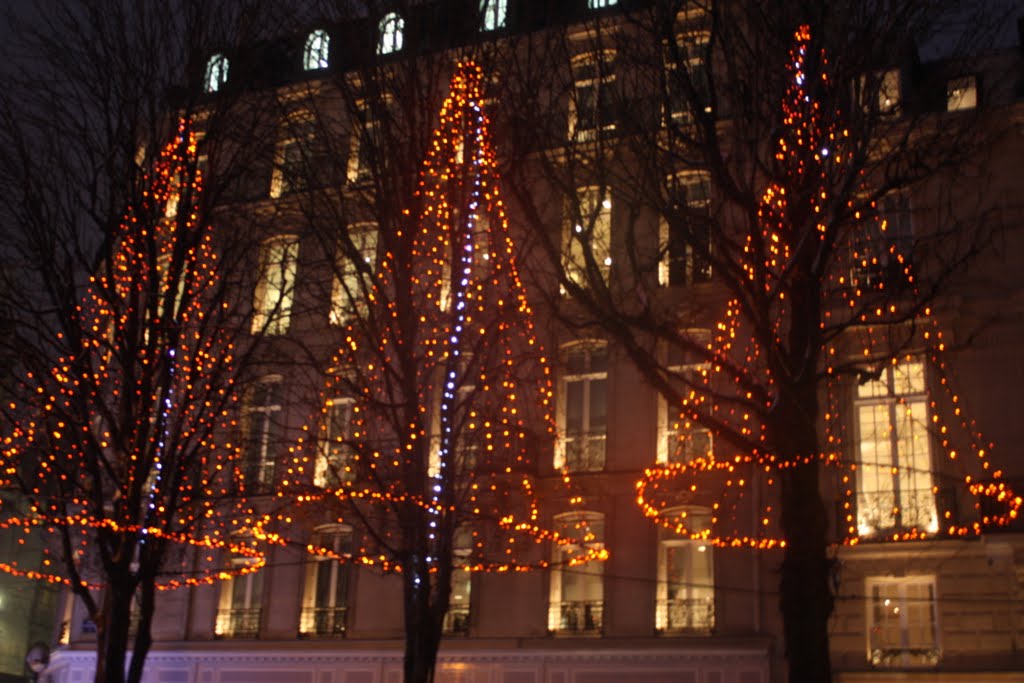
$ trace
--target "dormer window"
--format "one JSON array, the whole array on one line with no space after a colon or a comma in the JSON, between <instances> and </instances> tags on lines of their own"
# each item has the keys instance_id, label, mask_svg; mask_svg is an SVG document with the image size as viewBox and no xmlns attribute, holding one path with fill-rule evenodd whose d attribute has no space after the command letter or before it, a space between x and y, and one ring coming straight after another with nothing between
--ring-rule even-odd
<instances>
[{"instance_id":1,"label":"dormer window","mask_svg":"<svg viewBox=\"0 0 1024 683\"><path fill-rule=\"evenodd\" d=\"M480 4L482 20L482 31L493 31L506 27L507 11L507 0L480 0Z\"/></svg>"},{"instance_id":2,"label":"dormer window","mask_svg":"<svg viewBox=\"0 0 1024 683\"><path fill-rule=\"evenodd\" d=\"M977 82L974 75L955 78L947 82L946 90L947 100L947 111L957 111L968 110L976 108L978 99L977 94Z\"/></svg>"},{"instance_id":3,"label":"dormer window","mask_svg":"<svg viewBox=\"0 0 1024 683\"><path fill-rule=\"evenodd\" d=\"M218 92L228 79L229 61L225 55L219 53L210 57L207 64L204 76L204 88L205 92L210 93Z\"/></svg>"},{"instance_id":4,"label":"dormer window","mask_svg":"<svg viewBox=\"0 0 1024 683\"><path fill-rule=\"evenodd\" d=\"M324 30L318 29L311 32L308 36L305 43L303 55L303 66L304 70L308 71L324 69L329 66L329 56L330 35Z\"/></svg>"},{"instance_id":5,"label":"dormer window","mask_svg":"<svg viewBox=\"0 0 1024 683\"><path fill-rule=\"evenodd\" d=\"M378 47L378 54L384 55L400 51L403 46L403 41L404 21L398 13L392 12L384 16L379 25L379 29L380 37Z\"/></svg>"}]
</instances>

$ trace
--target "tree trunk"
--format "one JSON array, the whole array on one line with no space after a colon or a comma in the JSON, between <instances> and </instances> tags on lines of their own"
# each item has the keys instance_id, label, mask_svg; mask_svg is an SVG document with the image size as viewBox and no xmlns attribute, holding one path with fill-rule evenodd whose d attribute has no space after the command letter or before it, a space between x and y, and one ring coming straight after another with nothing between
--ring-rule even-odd
<instances>
[{"instance_id":1,"label":"tree trunk","mask_svg":"<svg viewBox=\"0 0 1024 683\"><path fill-rule=\"evenodd\" d=\"M112 581L105 590L100 613L96 619L97 637L97 660L94 681L98 683L124 683L129 631L132 593L117 581Z\"/></svg>"},{"instance_id":2,"label":"tree trunk","mask_svg":"<svg viewBox=\"0 0 1024 683\"><path fill-rule=\"evenodd\" d=\"M443 614L437 619L431 604L430 576L424 574L419 585L409 571L403 578L405 593L405 641L404 666L404 683L433 683L437 656L441 638Z\"/></svg>"}]
</instances>

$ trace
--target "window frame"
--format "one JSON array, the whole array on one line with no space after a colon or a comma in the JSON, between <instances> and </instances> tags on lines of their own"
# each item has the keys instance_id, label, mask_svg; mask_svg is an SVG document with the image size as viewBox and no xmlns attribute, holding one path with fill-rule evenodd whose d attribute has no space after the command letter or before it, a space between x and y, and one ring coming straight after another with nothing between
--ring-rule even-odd
<instances>
[{"instance_id":1,"label":"window frame","mask_svg":"<svg viewBox=\"0 0 1024 683\"><path fill-rule=\"evenodd\" d=\"M260 245L257 278L253 296L253 310L251 330L253 334L278 335L285 335L289 330L296 286L300 239L298 234L286 233L265 238Z\"/></svg>"},{"instance_id":2,"label":"window frame","mask_svg":"<svg viewBox=\"0 0 1024 683\"><path fill-rule=\"evenodd\" d=\"M582 288L587 288L590 283L587 256L589 252L605 285L609 285L613 263L612 240L614 202L611 187L606 185L584 185L576 188L575 197L569 203L563 237L562 265L567 279Z\"/></svg>"},{"instance_id":3,"label":"window frame","mask_svg":"<svg viewBox=\"0 0 1024 683\"><path fill-rule=\"evenodd\" d=\"M907 277L900 271L913 263L915 235L912 200L908 189L891 191L879 199L869 217L853 228L859 232L853 236L850 245L850 284L854 287L876 287L883 285L887 287Z\"/></svg>"},{"instance_id":4,"label":"window frame","mask_svg":"<svg viewBox=\"0 0 1024 683\"><path fill-rule=\"evenodd\" d=\"M378 35L377 54L381 56L399 53L403 49L404 39L404 19L400 13L393 11L385 14L378 23Z\"/></svg>"},{"instance_id":5,"label":"window frame","mask_svg":"<svg viewBox=\"0 0 1024 683\"><path fill-rule=\"evenodd\" d=\"M310 555L307 560L303 585L303 601L300 616L299 635L305 637L340 637L346 633L348 612L350 608L353 581L355 573L351 564L326 555ZM355 546L353 526L345 524L331 523L316 527L310 540L310 546L326 549L338 555L351 555ZM327 567L329 588L327 605L318 604L323 567ZM343 604L337 604L340 598Z\"/></svg>"},{"instance_id":6,"label":"window frame","mask_svg":"<svg viewBox=\"0 0 1024 683\"><path fill-rule=\"evenodd\" d=\"M277 466L277 454L274 449L283 425L279 421L283 414L282 375L267 375L250 384L247 388L242 407L241 424L243 451L242 463L246 486L260 492L267 490L273 484ZM252 444L258 442L253 431L255 419L259 420L258 452L255 457L251 450ZM257 405L256 394L261 391L266 393Z\"/></svg>"},{"instance_id":7,"label":"window frame","mask_svg":"<svg viewBox=\"0 0 1024 683\"><path fill-rule=\"evenodd\" d=\"M230 65L230 60L225 54L218 52L210 56L207 61L204 71L203 88L205 93L210 94L216 93L221 91L228 81Z\"/></svg>"},{"instance_id":8,"label":"window frame","mask_svg":"<svg viewBox=\"0 0 1024 683\"><path fill-rule=\"evenodd\" d=\"M343 326L368 310L365 294L373 288L373 276L361 271L354 261L349 257L342 238L339 238L336 249L330 306L328 314L329 324L336 326ZM379 224L375 221L359 221L347 225L348 236L372 272L376 269L379 244Z\"/></svg>"},{"instance_id":9,"label":"window frame","mask_svg":"<svg viewBox=\"0 0 1024 683\"><path fill-rule=\"evenodd\" d=\"M618 118L613 97L617 80L616 75L616 50L608 48L585 52L574 56L571 61L571 68L573 83L569 101L568 118L568 140L576 142L592 142L612 135L617 128ZM594 126L581 127L581 104L584 100L583 92L587 89L592 89L593 111L591 117ZM610 123L604 120L606 108L612 111L613 119ZM596 72L592 75L581 74L583 69L593 68Z\"/></svg>"},{"instance_id":10,"label":"window frame","mask_svg":"<svg viewBox=\"0 0 1024 683\"><path fill-rule=\"evenodd\" d=\"M314 29L307 36L303 50L303 70L308 72L328 69L330 61L329 56L331 39L329 33L324 29Z\"/></svg>"},{"instance_id":11,"label":"window frame","mask_svg":"<svg viewBox=\"0 0 1024 683\"><path fill-rule=\"evenodd\" d=\"M486 32L492 32L507 28L508 0L480 0L481 31Z\"/></svg>"},{"instance_id":12,"label":"window frame","mask_svg":"<svg viewBox=\"0 0 1024 683\"><path fill-rule=\"evenodd\" d=\"M552 634L574 636L600 636L604 629L604 562L595 558L581 565L569 567L568 562L574 557L594 549L602 549L605 545L605 514L596 511L586 510L563 513L553 516L553 526L561 537L576 538L569 533L562 533L570 527L577 530L586 529L581 540L584 544L552 544L551 552L552 564L549 576L548 629ZM577 589L585 595L593 592L599 594L599 599L565 600L566 589L565 580L567 572L572 572L579 581Z\"/></svg>"},{"instance_id":13,"label":"window frame","mask_svg":"<svg viewBox=\"0 0 1024 683\"><path fill-rule=\"evenodd\" d=\"M658 282L661 287L688 286L711 281L714 273L712 262L713 250L711 208L711 173L705 169L682 169L666 176L666 189L669 211L676 215L681 211L686 214L686 226L677 225L683 220L677 218L675 224L663 213L659 219L659 245ZM697 254L694 246L698 239L706 244L707 257ZM691 199L690 187L702 187L703 198ZM687 233L673 239L673 233L688 227ZM697 235L693 228L702 229L704 234ZM685 195L682 202L678 201L679 194ZM699 225L700 220L705 220L704 226ZM695 178L697 182L687 182ZM681 276L683 281L676 281Z\"/></svg>"},{"instance_id":14,"label":"window frame","mask_svg":"<svg viewBox=\"0 0 1024 683\"><path fill-rule=\"evenodd\" d=\"M265 586L262 568L256 571L233 575L220 582L220 592L215 620L214 634L219 638L242 639L257 639L261 630L263 597ZM253 563L253 558L235 558L230 559L229 566L233 569L237 569ZM242 606L235 605L238 586L244 586Z\"/></svg>"},{"instance_id":15,"label":"window frame","mask_svg":"<svg viewBox=\"0 0 1024 683\"><path fill-rule=\"evenodd\" d=\"M947 80L946 85L946 112L968 111L976 109L979 103L978 92L978 77L973 74L966 74Z\"/></svg>"},{"instance_id":16,"label":"window frame","mask_svg":"<svg viewBox=\"0 0 1024 683\"><path fill-rule=\"evenodd\" d=\"M587 340L563 345L561 353L565 370L559 374L556 419L559 434L555 444L553 465L556 470L565 469L570 472L590 472L603 471L607 464L608 387L609 369L608 344L602 340ZM570 435L568 423L569 409L569 384L581 382L583 404L580 408L581 432ZM601 430L595 431L592 424L594 417L592 410L596 382L603 382L604 402L604 424ZM570 354L582 351L585 355L583 372L570 372L568 366ZM574 466L570 452L577 441L582 443L583 456L579 458L580 467ZM604 351L604 369L594 369L594 351ZM599 457L590 453L599 446Z\"/></svg>"},{"instance_id":17,"label":"window frame","mask_svg":"<svg viewBox=\"0 0 1024 683\"><path fill-rule=\"evenodd\" d=\"M656 456L656 463L661 465L670 464L687 464L697 457L701 457L699 453L689 450L687 446L691 440L678 438L685 431L703 434L708 445L704 456L713 456L714 440L711 430L698 424L692 424L688 427L683 423L672 424L674 420L681 420L679 414L673 414L664 395L658 393L658 438ZM698 381L687 380L690 375L702 375L708 378L712 365L705 359L685 358L676 363L671 356L671 351L665 350L665 366L669 373L680 376L679 381L683 383L683 389L692 396L696 394ZM687 339L694 339L698 343L711 343L712 331L706 328L695 328L682 331L681 336ZM672 448L669 441L683 444Z\"/></svg>"},{"instance_id":18,"label":"window frame","mask_svg":"<svg viewBox=\"0 0 1024 683\"><path fill-rule=\"evenodd\" d=\"M883 537L890 531L916 528L931 534L939 530L938 510L932 466L934 462L929 424L928 377L926 365L922 357L903 358L899 364L885 363L879 379L858 384L854 389L853 414L855 440L857 533L860 538ZM880 444L889 448L887 461L884 453L874 453L873 462L867 462L865 455L869 428L862 411L881 407L887 414L887 424L873 419L873 434L886 437L870 440L875 449ZM920 451L912 448L912 464L908 467L899 446L908 439L924 444ZM920 386L908 387L908 391L898 391L897 381L913 382L915 374L921 377ZM916 497L912 522L908 524L906 518L912 515L904 499L907 495ZM872 506L868 504L869 496L874 496L876 501ZM923 459L928 466L922 470L919 462ZM918 479L927 479L927 486L922 486ZM903 377L897 376L898 368L903 368ZM909 435L902 432L909 427L911 431ZM914 416L915 406L921 412ZM901 413L907 420L900 422ZM877 393L865 395L877 389Z\"/></svg>"},{"instance_id":19,"label":"window frame","mask_svg":"<svg viewBox=\"0 0 1024 683\"><path fill-rule=\"evenodd\" d=\"M680 66L684 65L690 76L691 83L696 90L703 90L706 101L704 108L704 113L712 113L712 106L710 92L710 68L705 57L710 40L710 32L705 29L694 28L677 33L674 48L666 44L664 61L665 77L665 102L663 108L663 125L689 126L694 123L693 111L684 99L684 107L676 106L680 97L686 98L682 93L676 94L673 85L676 81L675 76Z\"/></svg>"},{"instance_id":20,"label":"window frame","mask_svg":"<svg viewBox=\"0 0 1024 683\"><path fill-rule=\"evenodd\" d=\"M666 528L659 528L658 535L657 581L655 613L655 628L662 633L698 633L709 634L715 627L715 590L714 545L705 540L679 536ZM682 605L673 605L680 599L668 597L673 584L670 580L670 549L682 549L688 553L699 553L699 557L706 557L708 565L706 575L700 578L711 583L687 582ZM706 530L710 533L713 512L710 508L697 506L680 506L662 511L665 518L673 518L685 513L687 517L706 516L706 523L700 528L687 529L692 533ZM673 614L681 613L683 623L674 623ZM704 615L700 614L702 604Z\"/></svg>"},{"instance_id":21,"label":"window frame","mask_svg":"<svg viewBox=\"0 0 1024 683\"><path fill-rule=\"evenodd\" d=\"M937 591L936 575L910 575L901 577L887 576L869 576L865 578L865 614L866 654L867 660L873 667L901 669L934 667L942 659L942 646ZM930 596L927 603L930 643L912 648L911 638L915 626L911 622L913 613L922 607L918 598L907 596L910 587L926 588ZM898 646L884 647L885 625L879 623L879 618L891 605L894 614L899 614L895 632L899 639ZM894 599L881 594L879 589L887 587L896 591L895 600L899 603L892 606Z\"/></svg>"}]
</instances>

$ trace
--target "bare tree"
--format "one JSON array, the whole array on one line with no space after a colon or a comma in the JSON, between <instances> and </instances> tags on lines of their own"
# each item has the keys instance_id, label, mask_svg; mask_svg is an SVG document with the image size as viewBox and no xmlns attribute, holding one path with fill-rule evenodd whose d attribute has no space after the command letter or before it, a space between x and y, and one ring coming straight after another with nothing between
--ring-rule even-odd
<instances>
[{"instance_id":1,"label":"bare tree","mask_svg":"<svg viewBox=\"0 0 1024 683\"><path fill-rule=\"evenodd\" d=\"M545 258L540 278L556 284L550 305L570 326L599 325L692 429L680 442L680 458L701 455L686 477L738 452L740 460L768 470L767 480L777 481L779 536L724 531L726 514L713 534L723 545L783 546L780 605L791 681L830 681L828 622L833 607L831 543L844 541L833 535L822 490L822 463L840 455L821 426L834 408L829 392L836 382L868 383L896 359L931 347L922 321L963 266L985 248L994 224L983 210L952 212L936 201L934 231L909 234L899 193L928 187L929 197L948 197L949 171L972 157L997 133L978 110L935 122L935 97L945 106L949 73L922 67L912 53L915 40L962 40L964 25L991 26L941 3L798 3L769 9L757 3L657 2L621 16L600 15L539 40L506 68L501 130L512 131L501 143L511 159L503 168L514 198L514 215L530 227ZM927 532L909 513L887 522L913 537ZM668 473L684 481L685 458ZM685 520L672 519L666 525L687 534ZM692 445L696 430L713 437L714 447L706 437ZM561 218L558 197L562 197L570 218ZM525 128L537 132L528 139L514 132ZM671 358L690 358L683 370ZM900 83L914 69L918 79Z\"/></svg>"},{"instance_id":2,"label":"bare tree","mask_svg":"<svg viewBox=\"0 0 1024 683\"><path fill-rule=\"evenodd\" d=\"M34 576L67 583L97 627L96 681L141 681L158 591L214 580L219 572L201 564L200 557L215 551L242 554L255 570L263 559L246 544L231 542L226 533L242 504L233 427L237 378L246 368L254 348L243 335L245 314L228 295L243 243L210 229L217 207L239 190L239 169L248 167L260 111L242 106L227 84L227 62L194 63L195 56L232 48L229 32L241 25L252 40L257 27L227 5L185 2L149 6L115 1L89 4L53 2L26 19L5 60L7 87L0 102L3 130L4 307L13 330L2 341L18 365L6 382L5 483L18 486L32 507L27 517L5 509L4 523L41 527L53 537L48 571ZM205 76L205 88L181 88L182 77L198 82Z\"/></svg>"},{"instance_id":3,"label":"bare tree","mask_svg":"<svg viewBox=\"0 0 1024 683\"><path fill-rule=\"evenodd\" d=\"M484 109L482 70L470 62L455 68L448 55L422 56L413 63L361 70L330 85L340 122L321 108L316 117L326 137L343 125L352 146L344 170L354 190L343 200L299 187L294 199L329 260L331 291L317 298L331 300L330 317L341 345L331 361L322 414L299 450L289 485L304 501L316 500L319 519L350 524L356 541L345 554L315 545L315 551L339 561L373 565L399 575L403 590L406 681L432 681L441 635L468 627L461 609L451 612L453 585L467 591L471 572L541 569L550 563L525 540L546 539L569 543L541 525L538 456L550 446L551 389L548 363L534 329L533 313L520 280ZM441 102L439 85L455 69L439 116L426 103ZM603 555L597 548L579 562ZM408 158L426 150L422 161Z\"/></svg>"}]
</instances>

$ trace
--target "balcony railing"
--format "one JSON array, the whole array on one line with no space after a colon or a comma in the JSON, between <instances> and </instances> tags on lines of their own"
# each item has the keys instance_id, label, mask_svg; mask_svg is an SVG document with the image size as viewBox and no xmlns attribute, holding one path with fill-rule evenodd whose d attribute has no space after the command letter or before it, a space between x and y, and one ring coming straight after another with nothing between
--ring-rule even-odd
<instances>
[{"instance_id":1,"label":"balcony railing","mask_svg":"<svg viewBox=\"0 0 1024 683\"><path fill-rule=\"evenodd\" d=\"M597 635L601 633L603 628L603 601L564 601L557 605L553 605L552 609L557 611L558 633L580 635Z\"/></svg>"},{"instance_id":2,"label":"balcony railing","mask_svg":"<svg viewBox=\"0 0 1024 683\"><path fill-rule=\"evenodd\" d=\"M218 635L225 638L254 638L258 635L261 615L261 608L242 608L226 610L218 614Z\"/></svg>"},{"instance_id":3,"label":"balcony railing","mask_svg":"<svg viewBox=\"0 0 1024 683\"><path fill-rule=\"evenodd\" d=\"M664 614L664 630L674 632L698 632L705 633L713 630L715 623L714 600L712 596L705 597L678 599L670 599L659 601L658 609Z\"/></svg>"},{"instance_id":4,"label":"balcony railing","mask_svg":"<svg viewBox=\"0 0 1024 683\"><path fill-rule=\"evenodd\" d=\"M301 632L304 636L333 637L344 636L346 628L347 607L313 607L303 609L301 620L302 625Z\"/></svg>"},{"instance_id":5,"label":"balcony railing","mask_svg":"<svg viewBox=\"0 0 1024 683\"><path fill-rule=\"evenodd\" d=\"M598 434L575 434L565 440L565 466L571 472L602 471L605 466L606 444L606 435L602 432Z\"/></svg>"}]
</instances>

